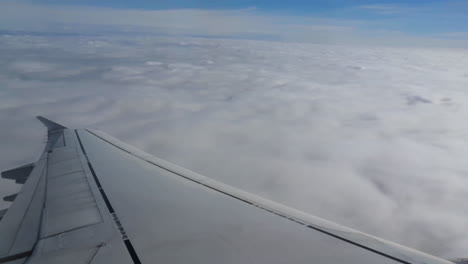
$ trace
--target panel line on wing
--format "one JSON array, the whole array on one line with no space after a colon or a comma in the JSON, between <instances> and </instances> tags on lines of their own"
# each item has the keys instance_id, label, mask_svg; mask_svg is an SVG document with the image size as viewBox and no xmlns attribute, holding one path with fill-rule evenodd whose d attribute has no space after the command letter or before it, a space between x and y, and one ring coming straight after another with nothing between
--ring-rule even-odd
<instances>
[{"instance_id":1,"label":"panel line on wing","mask_svg":"<svg viewBox=\"0 0 468 264\"><path fill-rule=\"evenodd\" d=\"M312 229L325 234L329 235L333 237L344 241L354 245L365 249L375 253L391 259L405 264L411 264L411 263L406 261L387 254L373 249L364 245L360 244L348 239L338 236L334 234L321 229L313 226L311 225L307 225L308 228Z\"/></svg>"},{"instance_id":2,"label":"panel line on wing","mask_svg":"<svg viewBox=\"0 0 468 264\"><path fill-rule=\"evenodd\" d=\"M106 194L103 189L101 184L95 173L94 169L89 161L87 163L93 177L104 201L110 213L112 214L115 212Z\"/></svg>"},{"instance_id":3,"label":"panel line on wing","mask_svg":"<svg viewBox=\"0 0 468 264\"><path fill-rule=\"evenodd\" d=\"M112 206L99 180L91 163L90 162L82 143L81 139L76 129L75 131L76 135L80 146L87 161L89 168L99 190L109 212L112 216L115 223L122 236L122 239L132 260L136 264L142 264L128 236Z\"/></svg>"},{"instance_id":4,"label":"panel line on wing","mask_svg":"<svg viewBox=\"0 0 468 264\"><path fill-rule=\"evenodd\" d=\"M29 257L31 256L33 251L31 250L29 251L28 251L20 253L13 255L8 256L6 257L0 258L0 263L5 263L16 260Z\"/></svg>"}]
</instances>

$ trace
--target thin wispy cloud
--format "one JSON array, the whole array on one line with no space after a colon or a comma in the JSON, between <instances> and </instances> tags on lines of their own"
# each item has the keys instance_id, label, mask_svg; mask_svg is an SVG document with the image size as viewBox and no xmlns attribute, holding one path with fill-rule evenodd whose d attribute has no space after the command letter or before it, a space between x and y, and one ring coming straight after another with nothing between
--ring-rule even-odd
<instances>
[{"instance_id":1,"label":"thin wispy cloud","mask_svg":"<svg viewBox=\"0 0 468 264\"><path fill-rule=\"evenodd\" d=\"M390 29L408 33L415 35L421 35L442 38L446 37L450 32L468 32L468 16L465 15L468 13L468 3L465 1L426 1L416 2L407 1L409 2L391 3L393 2L374 4L363 5L355 7L356 13L350 13L350 17L367 17L375 22L371 27L382 29Z\"/></svg>"},{"instance_id":2,"label":"thin wispy cloud","mask_svg":"<svg viewBox=\"0 0 468 264\"><path fill-rule=\"evenodd\" d=\"M385 45L409 45L430 46L463 47L467 45L468 41L462 38L455 39L446 37L440 31L436 34L407 34L403 29L404 20L366 20L363 16L339 17L320 15L301 16L267 12L250 8L221 10L185 9L161 10L124 9L104 7L41 5L26 2L4 1L0 3L0 30L15 31L32 31L53 33L76 34L107 34L111 33L144 34L153 34L179 36L201 36L272 40L280 41L372 45L376 44ZM396 12L403 7L388 5L369 5L357 9L385 12Z\"/></svg>"},{"instance_id":3,"label":"thin wispy cloud","mask_svg":"<svg viewBox=\"0 0 468 264\"><path fill-rule=\"evenodd\" d=\"M388 4L372 4L370 5L366 5L358 6L357 8L366 10L377 13L377 14L386 15L391 15L402 14L416 11L419 9L415 8L411 8Z\"/></svg>"},{"instance_id":4,"label":"thin wispy cloud","mask_svg":"<svg viewBox=\"0 0 468 264\"><path fill-rule=\"evenodd\" d=\"M451 32L443 34L443 37L456 38L464 39L468 39L468 32Z\"/></svg>"}]
</instances>

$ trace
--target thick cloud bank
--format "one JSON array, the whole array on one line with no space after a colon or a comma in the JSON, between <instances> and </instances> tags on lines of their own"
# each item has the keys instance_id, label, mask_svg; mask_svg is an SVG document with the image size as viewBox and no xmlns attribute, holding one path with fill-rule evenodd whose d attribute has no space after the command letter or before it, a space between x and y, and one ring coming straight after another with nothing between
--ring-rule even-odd
<instances>
[{"instance_id":1,"label":"thick cloud bank","mask_svg":"<svg viewBox=\"0 0 468 264\"><path fill-rule=\"evenodd\" d=\"M69 126L99 129L155 155L219 180L308 212L443 257L467 257L468 244L468 50L460 50L334 46L238 40L183 38L15 36L0 36L0 110L1 130L0 168L6 169L35 160L45 139L45 130L33 117L40 114ZM0 191L4 194L12 193L12 184L1 180Z\"/></svg>"}]
</instances>

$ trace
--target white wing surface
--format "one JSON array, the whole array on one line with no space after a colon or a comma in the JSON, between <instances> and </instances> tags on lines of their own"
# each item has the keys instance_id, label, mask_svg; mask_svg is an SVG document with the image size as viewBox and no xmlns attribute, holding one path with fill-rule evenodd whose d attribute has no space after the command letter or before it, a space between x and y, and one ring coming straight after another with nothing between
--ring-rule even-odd
<instances>
[{"instance_id":1,"label":"white wing surface","mask_svg":"<svg viewBox=\"0 0 468 264\"><path fill-rule=\"evenodd\" d=\"M205 263L320 263L375 264L380 263L447 264L451 262L356 231L239 190L152 156L98 131L69 129L45 118L38 117L48 127L48 142L38 162L3 172L1 176L24 185L19 193L7 199L13 201L12 205L7 211L0 211L0 263L52 263L82 264L89 263Z\"/></svg>"}]
</instances>

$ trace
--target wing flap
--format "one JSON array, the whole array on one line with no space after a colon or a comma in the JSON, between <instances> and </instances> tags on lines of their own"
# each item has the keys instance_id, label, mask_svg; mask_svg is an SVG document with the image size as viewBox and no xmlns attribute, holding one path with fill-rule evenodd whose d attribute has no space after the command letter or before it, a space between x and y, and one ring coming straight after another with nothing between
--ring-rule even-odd
<instances>
[{"instance_id":1,"label":"wing flap","mask_svg":"<svg viewBox=\"0 0 468 264\"><path fill-rule=\"evenodd\" d=\"M17 182L15 183L24 184L27 178L28 178L34 167L34 163L32 163L9 170L1 172L1 177L7 179L15 180Z\"/></svg>"},{"instance_id":2,"label":"wing flap","mask_svg":"<svg viewBox=\"0 0 468 264\"><path fill-rule=\"evenodd\" d=\"M51 264L68 262L89 264L103 245L112 246L116 243L122 242L114 239L118 231L112 224L112 218L105 210L104 201L98 196L99 192L95 183L92 179L90 171L83 153L78 153L79 149L76 137L73 130L63 129L58 136L64 139L64 146L48 144L47 157L48 163L46 177L46 192L43 208L41 226L41 232L37 240L37 245L27 263L46 263Z\"/></svg>"},{"instance_id":3,"label":"wing flap","mask_svg":"<svg viewBox=\"0 0 468 264\"><path fill-rule=\"evenodd\" d=\"M21 226L18 230L15 237L15 241L13 245L10 250L10 254L20 254L24 252L31 252L35 244L40 232L40 228L41 222L40 218L42 214L43 205L45 193L46 192L45 185L46 180L43 175L39 180L34 195L22 220Z\"/></svg>"},{"instance_id":4,"label":"wing flap","mask_svg":"<svg viewBox=\"0 0 468 264\"><path fill-rule=\"evenodd\" d=\"M78 153L76 138L73 132L58 124L49 120L39 118L48 128L48 140L43 153L38 161L33 165L29 165L10 170L4 173L5 178L22 179L27 173L27 169L32 168L28 178L11 207L6 211L0 224L0 263L22 263L28 257L28 263L89 263L101 246L107 244L111 245L117 230L113 225L110 215L101 212L106 209L101 198L96 199L97 187L89 182L90 171L83 159L83 154Z\"/></svg>"},{"instance_id":5,"label":"wing flap","mask_svg":"<svg viewBox=\"0 0 468 264\"><path fill-rule=\"evenodd\" d=\"M47 192L45 217L47 220L44 226L43 234L47 237L81 227L98 223L102 221L101 216L90 188L85 175L83 172L74 172L67 174L54 177L47 182L48 194Z\"/></svg>"},{"instance_id":6,"label":"wing flap","mask_svg":"<svg viewBox=\"0 0 468 264\"><path fill-rule=\"evenodd\" d=\"M44 170L46 166L46 160L42 157L35 165L30 175L28 180L18 194L14 202L8 210L0 223L0 234L2 234L2 238L0 241L0 259L3 258L8 259L8 256L16 255L21 253L14 245L21 245L21 249L27 248L25 252L30 252L33 248L35 242L36 242L39 230L38 226L34 225L35 229L27 225L30 223L40 223L41 219L41 210L34 211L34 213L28 211L33 200L39 204L43 203L43 185L39 185L39 183L44 174ZM29 232L23 232L22 229L29 230ZM24 243L29 245L26 248ZM18 236L20 233L25 235Z\"/></svg>"}]
</instances>

